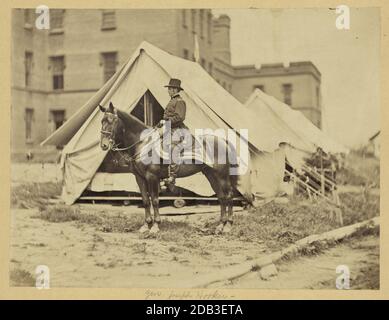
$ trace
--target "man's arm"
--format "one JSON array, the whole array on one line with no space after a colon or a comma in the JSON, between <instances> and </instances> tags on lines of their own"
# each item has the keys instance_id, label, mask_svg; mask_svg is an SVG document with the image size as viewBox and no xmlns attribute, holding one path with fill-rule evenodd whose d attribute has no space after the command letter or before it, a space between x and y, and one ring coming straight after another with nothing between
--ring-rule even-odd
<instances>
[{"instance_id":1,"label":"man's arm","mask_svg":"<svg viewBox=\"0 0 389 320\"><path fill-rule=\"evenodd\" d=\"M169 111L165 112L164 119L166 120L170 120L172 124L173 125L177 123L182 122L185 120L186 112L186 105L185 101L181 100L178 100L175 106L175 111Z\"/></svg>"}]
</instances>

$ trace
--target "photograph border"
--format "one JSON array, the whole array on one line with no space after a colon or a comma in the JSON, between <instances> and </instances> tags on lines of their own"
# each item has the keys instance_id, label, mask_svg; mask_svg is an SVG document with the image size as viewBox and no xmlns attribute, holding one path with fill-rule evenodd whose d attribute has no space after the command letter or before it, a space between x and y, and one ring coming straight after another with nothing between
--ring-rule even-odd
<instances>
[{"instance_id":1,"label":"photograph border","mask_svg":"<svg viewBox=\"0 0 389 320\"><path fill-rule=\"evenodd\" d=\"M257 8L333 8L341 4L353 7L375 7L380 8L381 16L381 86L380 90L381 94L381 125L382 139L380 160L382 164L389 163L389 135L388 131L389 111L389 98L389 2L384 0L366 0L318 1L296 0L222 1L175 1L171 0L159 1L150 0L146 2L138 0L126 1L114 0L107 2L103 0L66 0L58 1L48 0L38 1L6 0L1 2L2 19L0 21L0 69L2 73L0 84L0 96L2 108L2 116L0 120L1 135L0 142L3 155L0 159L0 179L3 189L0 193L0 210L1 214L0 229L0 299L145 299L150 290L161 294L154 299L167 299L172 292L177 294L189 291L213 294L216 289L121 288L52 288L45 290L39 290L35 288L9 287L10 247L10 230L11 222L10 205L11 161L10 156L11 106L11 8L31 8L43 4L51 8L112 8L119 9L152 8L156 9L169 8L234 8L238 9ZM389 299L389 272L381 272L389 269L389 199L382 195L389 195L388 184L388 166L380 165L380 174L380 290L336 290L334 285L334 290L288 290L280 289L274 290L252 289L217 289L220 296L225 296L227 300L244 299Z\"/></svg>"}]
</instances>

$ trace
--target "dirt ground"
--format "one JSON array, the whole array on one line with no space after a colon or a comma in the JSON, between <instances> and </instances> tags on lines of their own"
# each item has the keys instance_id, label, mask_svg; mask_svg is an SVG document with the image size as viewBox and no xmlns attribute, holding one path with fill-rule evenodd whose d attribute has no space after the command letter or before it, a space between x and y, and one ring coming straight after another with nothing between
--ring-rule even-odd
<instances>
[{"instance_id":1,"label":"dirt ground","mask_svg":"<svg viewBox=\"0 0 389 320\"><path fill-rule=\"evenodd\" d=\"M344 265L348 267L350 272L350 290L363 289L379 289L379 239L376 235L357 239L353 239L330 249L322 254L316 256L302 257L277 265L278 274L266 280L262 280L258 272L252 272L232 282L212 285L225 288L270 289L336 289L336 278L341 274L336 272L337 266Z\"/></svg>"},{"instance_id":2,"label":"dirt ground","mask_svg":"<svg viewBox=\"0 0 389 320\"><path fill-rule=\"evenodd\" d=\"M34 278L35 270L38 265L46 265L50 269L50 287L160 287L178 287L188 283L188 279L199 276L266 255L285 243L291 243L296 239L306 236L307 228L302 226L309 226L309 231L318 232L323 229L317 229L317 221L327 220L319 205L313 212L311 203L293 209L293 205L271 206L266 211L255 214L236 208L239 219L235 226L237 231L231 236L217 236L204 230L204 226L212 226L219 220L219 214L216 206L203 207L199 206L188 209L202 213L191 215L166 215L170 213L178 213L177 209L166 207L160 210L164 214L161 228L166 230L158 238L146 238L133 231L123 231L107 230L104 224L96 224L95 218L102 217L111 221L121 219L132 226L136 226L131 219L142 216L144 210L135 206L90 205L86 204L75 206L83 215L94 219L55 222L43 219L39 208L24 209L17 206L12 208L10 277L12 285L34 286L35 282ZM352 278L358 281L352 289L369 288L377 288L369 280L377 278L379 250L378 237L358 238L326 251L318 256L303 257L278 265L278 276L267 281L261 280L255 271L233 282L214 284L218 287L245 288L303 288L326 289L334 288L335 269L338 264L345 264L350 267ZM32 182L58 181L59 177L58 170L55 165L46 165L42 167L21 164L12 170L12 185L16 186ZM264 234L265 238L273 241L263 241L257 237L258 233ZM334 224L328 223L323 230L335 228ZM306 217L304 212L309 212L312 216ZM271 228L265 229L270 224Z\"/></svg>"},{"instance_id":3,"label":"dirt ground","mask_svg":"<svg viewBox=\"0 0 389 320\"><path fill-rule=\"evenodd\" d=\"M156 239L143 239L138 233L109 233L99 232L93 227L85 225L79 227L76 222L50 223L32 217L38 213L34 210L27 210L20 209L12 211L12 250L11 269L23 269L33 274L37 265L47 265L50 269L51 287L172 287L180 287L180 282L187 283L188 278L209 272L253 258L258 257L267 250L257 244L230 240L212 235L197 236L195 247L191 242L176 243L172 241L160 241ZM184 220L200 224L205 217L185 216L187 217L165 217L164 220ZM216 220L218 214L213 214Z\"/></svg>"}]
</instances>

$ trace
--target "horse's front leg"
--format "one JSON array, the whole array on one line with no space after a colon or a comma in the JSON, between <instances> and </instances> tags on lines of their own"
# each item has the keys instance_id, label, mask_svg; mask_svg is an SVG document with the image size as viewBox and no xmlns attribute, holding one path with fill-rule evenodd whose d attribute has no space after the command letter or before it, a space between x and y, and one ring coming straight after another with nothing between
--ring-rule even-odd
<instances>
[{"instance_id":1,"label":"horse's front leg","mask_svg":"<svg viewBox=\"0 0 389 320\"><path fill-rule=\"evenodd\" d=\"M140 229L139 232L143 233L149 231L150 227L151 227L153 222L151 214L151 206L147 183L145 179L136 175L136 180L138 184L140 191L142 199L143 204L145 209L145 222Z\"/></svg>"},{"instance_id":2,"label":"horse's front leg","mask_svg":"<svg viewBox=\"0 0 389 320\"><path fill-rule=\"evenodd\" d=\"M161 221L159 210L159 179L155 175L151 175L147 177L150 196L153 207L154 215L154 222L152 227L150 230L151 233L158 233L159 231L159 225Z\"/></svg>"}]
</instances>

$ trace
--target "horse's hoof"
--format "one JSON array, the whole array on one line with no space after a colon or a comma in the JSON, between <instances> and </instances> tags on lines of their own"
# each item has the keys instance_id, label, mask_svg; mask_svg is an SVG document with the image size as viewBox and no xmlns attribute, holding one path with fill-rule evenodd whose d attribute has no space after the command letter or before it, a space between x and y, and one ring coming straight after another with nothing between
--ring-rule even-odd
<instances>
[{"instance_id":1,"label":"horse's hoof","mask_svg":"<svg viewBox=\"0 0 389 320\"><path fill-rule=\"evenodd\" d=\"M216 236L217 235L222 233L223 231L224 225L225 224L221 223L216 227L215 232Z\"/></svg>"},{"instance_id":2,"label":"horse's hoof","mask_svg":"<svg viewBox=\"0 0 389 320\"><path fill-rule=\"evenodd\" d=\"M150 230L150 233L153 234L155 234L159 232L160 231L159 228L158 224L156 223L155 222Z\"/></svg>"},{"instance_id":3,"label":"horse's hoof","mask_svg":"<svg viewBox=\"0 0 389 320\"><path fill-rule=\"evenodd\" d=\"M144 233L149 231L149 227L147 223L145 223L139 230L140 233Z\"/></svg>"},{"instance_id":4,"label":"horse's hoof","mask_svg":"<svg viewBox=\"0 0 389 320\"><path fill-rule=\"evenodd\" d=\"M230 233L232 229L232 225L231 222L227 222L224 226L223 231L224 234Z\"/></svg>"}]
</instances>

